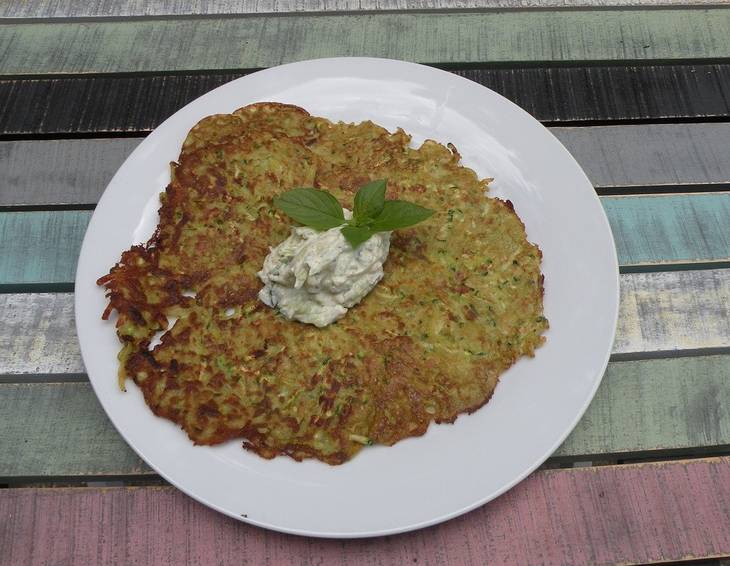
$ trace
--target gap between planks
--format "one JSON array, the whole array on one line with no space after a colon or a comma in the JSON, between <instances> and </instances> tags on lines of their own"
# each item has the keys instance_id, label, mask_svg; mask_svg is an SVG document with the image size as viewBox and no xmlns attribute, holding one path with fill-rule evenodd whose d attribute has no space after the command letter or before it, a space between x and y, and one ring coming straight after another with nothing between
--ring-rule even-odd
<instances>
[{"instance_id":1,"label":"gap between planks","mask_svg":"<svg viewBox=\"0 0 730 566\"><path fill-rule=\"evenodd\" d=\"M720 60L730 56L730 10L723 8L700 9L647 9L556 11L499 11L486 13L424 14L308 15L211 18L196 20L173 18L81 23L21 23L0 25L0 74L8 76L37 76L49 74L249 69L269 67L288 62L335 56L373 56L435 64L464 63L514 63L703 60ZM211 49L211 45L238 47Z\"/></svg>"},{"instance_id":2,"label":"gap between planks","mask_svg":"<svg viewBox=\"0 0 730 566\"><path fill-rule=\"evenodd\" d=\"M359 563L382 566L417 562L429 566L490 561L500 564L630 564L720 557L730 555L730 458L711 458L698 460L536 472L501 497L463 516L426 529L386 538L351 540L314 539L287 535L245 525L203 506L173 488L8 489L0 491L0 516L5 524L0 541L11 564L56 562L60 559L82 563L153 563L157 566L220 562L289 565L313 562L340 565L356 557ZM239 514L253 521L265 520L242 508Z\"/></svg>"}]
</instances>

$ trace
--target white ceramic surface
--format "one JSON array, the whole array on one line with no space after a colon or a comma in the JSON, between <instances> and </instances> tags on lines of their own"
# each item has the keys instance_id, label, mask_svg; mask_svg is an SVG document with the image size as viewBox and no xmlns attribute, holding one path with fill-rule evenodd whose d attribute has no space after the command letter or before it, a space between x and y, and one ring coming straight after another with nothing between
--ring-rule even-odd
<instances>
[{"instance_id":1,"label":"white ceramic surface","mask_svg":"<svg viewBox=\"0 0 730 566\"><path fill-rule=\"evenodd\" d=\"M607 219L587 177L565 148L534 118L495 92L445 71L404 62L364 58L337 58L300 62L258 72L222 86L195 100L160 125L129 157L111 181L96 208L83 243L76 278L76 321L83 357L94 390L113 423L132 448L161 475L198 501L240 520L280 531L317 536L364 537L417 529L460 515L500 495L534 470L562 443L588 406L605 370L614 336L618 307L618 270L615 249ZM528 237L544 251L545 313L551 324L546 343L532 359L521 360L504 375L490 403L471 416L461 416L454 425L431 426L426 435L388 447L369 447L345 465L333 467L314 461L298 463L284 456L268 461L242 449L238 441L215 447L195 447L173 423L154 417L131 381L125 394L118 390L116 377L118 344L112 323L100 320L106 303L103 291L95 283L131 244L146 241L157 222L158 194L169 181L168 163L176 158L187 131L204 115L227 112L256 101L278 101L300 105L312 113L336 120L355 121L370 119L392 130L399 126L413 135L415 144L427 138L456 144L465 164L484 177L495 177L491 195L510 198L526 226Z\"/></svg>"}]
</instances>

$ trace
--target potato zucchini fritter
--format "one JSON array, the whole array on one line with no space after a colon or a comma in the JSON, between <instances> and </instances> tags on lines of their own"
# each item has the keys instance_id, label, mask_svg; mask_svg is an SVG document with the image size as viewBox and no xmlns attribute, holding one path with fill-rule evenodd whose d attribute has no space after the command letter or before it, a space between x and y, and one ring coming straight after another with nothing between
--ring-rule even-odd
<instances>
[{"instance_id":1,"label":"potato zucchini fritter","mask_svg":"<svg viewBox=\"0 0 730 566\"><path fill-rule=\"evenodd\" d=\"M128 376L140 387L152 412L180 424L195 443L210 445L241 437L243 446L269 459L279 454L340 464L354 456L365 444L392 444L406 437L424 434L431 422L453 422L460 413L471 413L489 401L500 375L521 356L533 356L549 324L544 317L540 250L527 241L524 228L509 202L485 197L488 180L479 180L473 171L460 165L457 150L429 140L417 149L409 148L410 137L402 130L392 133L369 121L358 124L333 123L294 106L259 102L227 115L207 116L190 131L161 200L159 228L145 245L133 246L98 284L106 286L109 303L103 317L118 311L117 333L123 346L119 355L121 387ZM288 237L291 221L272 206L273 196L295 187L312 186L328 190L350 209L355 191L367 181L387 178L389 199L401 198L438 211L430 220L393 234L383 281L340 321L323 329L283 319L256 298L261 285L256 276L270 248ZM167 329L170 316L179 318L154 349L149 345L156 332Z\"/></svg>"}]
</instances>

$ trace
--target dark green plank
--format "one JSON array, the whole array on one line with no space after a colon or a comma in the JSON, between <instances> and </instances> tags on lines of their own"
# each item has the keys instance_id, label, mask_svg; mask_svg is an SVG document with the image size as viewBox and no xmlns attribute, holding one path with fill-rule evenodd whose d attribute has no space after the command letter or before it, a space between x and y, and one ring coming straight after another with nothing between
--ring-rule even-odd
<instances>
[{"instance_id":1,"label":"dark green plank","mask_svg":"<svg viewBox=\"0 0 730 566\"><path fill-rule=\"evenodd\" d=\"M722 452L730 448L730 413L723 408L730 405L730 355L611 363L594 400L582 420L553 458L563 460L586 460L611 457L628 458L657 456L668 453L704 454ZM55 476L104 476L148 474L153 473L125 443L108 420L88 383L0 384L0 410L5 424L0 430L0 478L29 478Z\"/></svg>"},{"instance_id":2,"label":"dark green plank","mask_svg":"<svg viewBox=\"0 0 730 566\"><path fill-rule=\"evenodd\" d=\"M600 387L586 414L554 456L574 458L583 454L591 459L600 454L628 457L657 450L680 450L694 454L704 454L710 451L724 451L730 448L730 412L725 410L730 404L730 356L709 356L610 363Z\"/></svg>"},{"instance_id":3,"label":"dark green plank","mask_svg":"<svg viewBox=\"0 0 730 566\"><path fill-rule=\"evenodd\" d=\"M0 444L4 447L0 453L0 477L27 476L48 476L105 475L151 473L150 469L125 443L107 417L88 383L0 384L0 409L3 415L3 426L0 433Z\"/></svg>"},{"instance_id":4,"label":"dark green plank","mask_svg":"<svg viewBox=\"0 0 730 566\"><path fill-rule=\"evenodd\" d=\"M0 28L0 74L12 75L245 69L267 67L293 61L334 56L373 56L431 63L622 61L717 59L730 56L730 10L721 8L702 9L662 9L555 11L514 11L475 13L449 13L264 16L192 19L180 18L54 23L3 24Z\"/></svg>"}]
</instances>

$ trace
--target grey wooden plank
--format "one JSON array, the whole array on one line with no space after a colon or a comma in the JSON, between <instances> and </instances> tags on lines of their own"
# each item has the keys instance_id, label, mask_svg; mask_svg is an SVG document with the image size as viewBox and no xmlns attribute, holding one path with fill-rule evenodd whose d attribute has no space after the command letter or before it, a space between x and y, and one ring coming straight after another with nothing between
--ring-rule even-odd
<instances>
[{"instance_id":1,"label":"grey wooden plank","mask_svg":"<svg viewBox=\"0 0 730 566\"><path fill-rule=\"evenodd\" d=\"M187 15L207 15L327 12L421 10L455 10L529 8L621 7L632 6L679 6L696 5L707 6L727 4L730 0L487 0L245 0L188 0L184 3L177 0L159 0L152 2L145 0L16 0L0 3L0 18L38 18L146 16Z\"/></svg>"},{"instance_id":2,"label":"grey wooden plank","mask_svg":"<svg viewBox=\"0 0 730 566\"><path fill-rule=\"evenodd\" d=\"M630 193L631 187L674 187L692 185L730 185L730 123L705 124L632 125L597 127L558 127L550 129L576 158L598 190L625 189ZM0 171L4 172L0 186L0 206L89 205L96 203L113 174L142 138L122 139L41 140L0 142Z\"/></svg>"},{"instance_id":3,"label":"grey wooden plank","mask_svg":"<svg viewBox=\"0 0 730 566\"><path fill-rule=\"evenodd\" d=\"M72 20L55 23L20 23L0 25L0 74L15 76L58 74L170 72L175 71L250 69L315 58L339 56L373 56L428 63L512 63L651 61L719 59L730 56L730 10L723 8L702 9L639 9L543 11L443 12L316 15L233 16L201 18L137 18L87 22Z\"/></svg>"},{"instance_id":4,"label":"grey wooden plank","mask_svg":"<svg viewBox=\"0 0 730 566\"><path fill-rule=\"evenodd\" d=\"M730 348L730 269L623 274L620 279L621 287L620 311L616 339L612 352L624 356L681 354L689 351ZM84 372L75 331L73 316L73 295L69 293L30 293L26 294L0 294L0 375L17 376L80 374Z\"/></svg>"},{"instance_id":5,"label":"grey wooden plank","mask_svg":"<svg viewBox=\"0 0 730 566\"><path fill-rule=\"evenodd\" d=\"M558 127L550 129L572 154L584 169L596 188L667 186L677 186L697 184L730 184L730 123L713 124L687 124L631 125L591 127Z\"/></svg>"},{"instance_id":6,"label":"grey wooden plank","mask_svg":"<svg viewBox=\"0 0 730 566\"><path fill-rule=\"evenodd\" d=\"M54 205L63 204L78 205L95 204L115 172L142 139L46 140L0 142L0 169L3 173L0 183L0 206L25 205Z\"/></svg>"},{"instance_id":7,"label":"grey wooden plank","mask_svg":"<svg viewBox=\"0 0 730 566\"><path fill-rule=\"evenodd\" d=\"M670 453L710 454L725 451L730 445L730 414L725 409L730 403L730 355L653 360L642 360L610 363L595 398L577 427L554 455L554 460L567 461L613 457L625 458L650 457ZM153 473L126 444L108 420L88 383L0 383L0 413L4 415L4 425L0 430L0 480L21 478L107 476L149 474Z\"/></svg>"}]
</instances>

